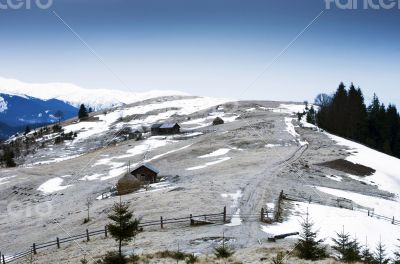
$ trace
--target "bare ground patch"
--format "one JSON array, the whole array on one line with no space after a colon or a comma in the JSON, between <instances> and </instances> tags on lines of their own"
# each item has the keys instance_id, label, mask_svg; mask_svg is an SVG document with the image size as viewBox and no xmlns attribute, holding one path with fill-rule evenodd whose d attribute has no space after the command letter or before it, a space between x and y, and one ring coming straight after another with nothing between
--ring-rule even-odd
<instances>
[{"instance_id":1,"label":"bare ground patch","mask_svg":"<svg viewBox=\"0 0 400 264\"><path fill-rule=\"evenodd\" d=\"M356 164L346 160L342 159L339 159L322 163L320 163L315 165L327 167L333 169L347 173L358 176L369 176L376 172L375 170L369 167L360 164Z\"/></svg>"}]
</instances>

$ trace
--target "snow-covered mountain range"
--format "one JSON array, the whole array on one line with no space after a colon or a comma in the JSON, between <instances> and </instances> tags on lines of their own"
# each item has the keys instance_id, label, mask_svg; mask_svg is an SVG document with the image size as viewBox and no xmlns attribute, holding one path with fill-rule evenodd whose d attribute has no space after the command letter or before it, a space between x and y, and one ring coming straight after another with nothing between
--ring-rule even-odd
<instances>
[{"instance_id":1,"label":"snow-covered mountain range","mask_svg":"<svg viewBox=\"0 0 400 264\"><path fill-rule=\"evenodd\" d=\"M62 101L55 99L44 100L27 96L19 96L0 93L0 138L6 138L17 132L24 130L26 126L35 127L56 122L60 119L63 120L71 118L77 115L78 109Z\"/></svg>"},{"instance_id":2,"label":"snow-covered mountain range","mask_svg":"<svg viewBox=\"0 0 400 264\"><path fill-rule=\"evenodd\" d=\"M0 93L22 96L30 96L45 100L52 99L57 99L76 107L83 103L87 106L97 110L136 102L156 97L178 95L187 95L186 93L168 90L157 90L140 93L126 91L106 89L85 89L73 84L67 83L46 83L42 84L34 83L27 83L12 79L8 79L0 77ZM0 109L2 109L2 103L0 100Z\"/></svg>"},{"instance_id":3,"label":"snow-covered mountain range","mask_svg":"<svg viewBox=\"0 0 400 264\"><path fill-rule=\"evenodd\" d=\"M127 91L104 89L85 89L73 84L67 83L47 83L43 84L22 82L14 79L8 79L0 77L0 138L6 138L15 133L24 129L26 125L36 126L55 122L54 114L58 111L63 112L64 120L76 116L78 107L82 104L95 110L100 110L137 102L157 97L172 96L184 96L188 94L176 91L153 91L138 93Z\"/></svg>"}]
</instances>

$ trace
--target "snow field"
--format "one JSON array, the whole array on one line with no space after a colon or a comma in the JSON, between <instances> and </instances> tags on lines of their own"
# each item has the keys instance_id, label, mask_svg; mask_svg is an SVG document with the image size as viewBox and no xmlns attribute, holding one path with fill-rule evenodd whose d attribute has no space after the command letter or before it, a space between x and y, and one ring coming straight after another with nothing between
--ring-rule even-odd
<instances>
[{"instance_id":1,"label":"snow field","mask_svg":"<svg viewBox=\"0 0 400 264\"><path fill-rule=\"evenodd\" d=\"M398 169L400 166L400 159L390 156L372 149L365 146L345 139L328 133L326 133L331 139L337 142L337 144L351 148L347 151L351 154L345 159L353 163L360 164L375 169L376 171L373 175L365 177L352 176L352 178L371 184L377 184L380 189L390 192L396 195L399 202L400 188L400 173Z\"/></svg>"},{"instance_id":2,"label":"snow field","mask_svg":"<svg viewBox=\"0 0 400 264\"><path fill-rule=\"evenodd\" d=\"M271 235L275 235L292 232L301 232L301 224L306 216L307 210L314 225L314 230L319 230L318 239L325 239L325 243L333 245L331 238L336 238L336 232L341 232L344 227L345 232L358 239L360 243L364 245L366 240L371 250L374 250L378 242L381 241L386 245L388 255L393 255L393 251L397 249L398 242L397 239L400 238L400 230L399 226L393 225L389 222L368 216L366 213L362 212L314 204L300 203L292 203L294 207L292 214L287 221L279 224L266 226L261 224L261 230Z\"/></svg>"}]
</instances>

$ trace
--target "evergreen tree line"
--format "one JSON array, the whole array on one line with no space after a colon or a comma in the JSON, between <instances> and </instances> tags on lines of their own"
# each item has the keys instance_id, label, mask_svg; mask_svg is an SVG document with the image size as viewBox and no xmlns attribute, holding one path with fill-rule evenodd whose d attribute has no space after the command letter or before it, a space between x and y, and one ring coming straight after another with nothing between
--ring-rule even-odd
<instances>
[{"instance_id":1,"label":"evergreen tree line","mask_svg":"<svg viewBox=\"0 0 400 264\"><path fill-rule=\"evenodd\" d=\"M363 94L360 88L356 88L352 83L348 90L342 82L333 96L328 96L324 94L317 96L315 103L320 107L319 111L313 117L310 113L306 119L319 126L319 127L331 133L359 142L384 153L400 158L400 116L395 105L390 104L386 107L375 94L371 103L367 106L365 102Z\"/></svg>"}]
</instances>

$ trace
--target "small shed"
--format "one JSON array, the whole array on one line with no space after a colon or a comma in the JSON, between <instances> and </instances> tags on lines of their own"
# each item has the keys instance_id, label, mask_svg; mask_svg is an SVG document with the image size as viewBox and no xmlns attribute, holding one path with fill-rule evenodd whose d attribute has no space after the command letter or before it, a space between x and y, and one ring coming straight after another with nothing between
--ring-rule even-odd
<instances>
[{"instance_id":1,"label":"small shed","mask_svg":"<svg viewBox=\"0 0 400 264\"><path fill-rule=\"evenodd\" d=\"M141 165L131 172L131 175L135 176L139 181L149 183L153 183L157 182L157 177L159 173L159 170L151 165L146 163Z\"/></svg>"},{"instance_id":2,"label":"small shed","mask_svg":"<svg viewBox=\"0 0 400 264\"><path fill-rule=\"evenodd\" d=\"M178 123L162 123L158 124L153 124L151 128L151 133L154 135L163 135L176 134L180 133L180 127Z\"/></svg>"},{"instance_id":3,"label":"small shed","mask_svg":"<svg viewBox=\"0 0 400 264\"><path fill-rule=\"evenodd\" d=\"M129 133L129 139L133 139L140 140L142 137L142 132L138 130L134 130L134 131Z\"/></svg>"}]
</instances>

